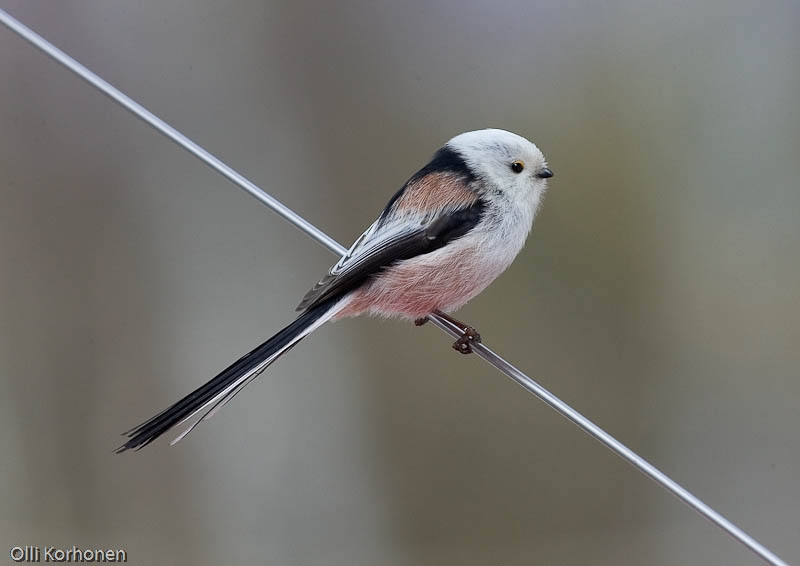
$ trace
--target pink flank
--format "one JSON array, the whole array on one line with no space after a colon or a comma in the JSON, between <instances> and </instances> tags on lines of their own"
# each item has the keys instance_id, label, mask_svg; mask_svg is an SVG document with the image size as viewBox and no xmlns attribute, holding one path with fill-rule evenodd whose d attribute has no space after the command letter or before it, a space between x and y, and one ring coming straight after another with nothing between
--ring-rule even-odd
<instances>
[{"instance_id":1,"label":"pink flank","mask_svg":"<svg viewBox=\"0 0 800 566\"><path fill-rule=\"evenodd\" d=\"M413 319L422 318L435 310L452 311L460 307L488 286L510 263L514 254L509 257L497 257L487 261L485 253L478 252L479 244L473 241L469 246L452 244L434 252L403 261L383 272L372 281L353 292L352 299L335 317L336 319L358 315L365 312L385 316L399 316Z\"/></svg>"}]
</instances>

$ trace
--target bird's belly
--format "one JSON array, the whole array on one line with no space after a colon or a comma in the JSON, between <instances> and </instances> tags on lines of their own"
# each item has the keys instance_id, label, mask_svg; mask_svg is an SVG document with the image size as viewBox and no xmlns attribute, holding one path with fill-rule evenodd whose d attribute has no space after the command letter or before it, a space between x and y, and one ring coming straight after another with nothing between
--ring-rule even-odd
<instances>
[{"instance_id":1,"label":"bird's belly","mask_svg":"<svg viewBox=\"0 0 800 566\"><path fill-rule=\"evenodd\" d=\"M434 252L399 262L381 273L354 293L350 302L337 317L355 316L364 312L385 316L400 316L414 319L421 318L435 310L450 311L457 309L483 290L501 273L508 267L519 249L488 250L478 242L465 242L460 245L453 245Z\"/></svg>"}]
</instances>

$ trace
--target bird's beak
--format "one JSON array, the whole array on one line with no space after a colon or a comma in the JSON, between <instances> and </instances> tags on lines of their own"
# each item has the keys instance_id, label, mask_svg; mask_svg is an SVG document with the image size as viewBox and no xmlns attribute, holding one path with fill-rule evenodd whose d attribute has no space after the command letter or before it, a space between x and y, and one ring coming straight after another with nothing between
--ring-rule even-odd
<instances>
[{"instance_id":1,"label":"bird's beak","mask_svg":"<svg viewBox=\"0 0 800 566\"><path fill-rule=\"evenodd\" d=\"M550 178L554 176L554 173L548 168L543 168L537 175L537 177L542 179L546 179Z\"/></svg>"}]
</instances>

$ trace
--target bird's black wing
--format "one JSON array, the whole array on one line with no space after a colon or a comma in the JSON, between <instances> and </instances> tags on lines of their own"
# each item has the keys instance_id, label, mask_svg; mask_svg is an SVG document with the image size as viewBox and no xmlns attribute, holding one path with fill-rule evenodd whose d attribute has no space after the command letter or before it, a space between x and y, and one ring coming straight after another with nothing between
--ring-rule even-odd
<instances>
[{"instance_id":1,"label":"bird's black wing","mask_svg":"<svg viewBox=\"0 0 800 566\"><path fill-rule=\"evenodd\" d=\"M384 214L356 241L344 257L308 292L297 310L305 310L335 296L341 296L356 288L369 278L397 262L434 251L469 232L480 220L486 204L478 198L468 206L444 209L435 214L407 213L400 215Z\"/></svg>"}]
</instances>

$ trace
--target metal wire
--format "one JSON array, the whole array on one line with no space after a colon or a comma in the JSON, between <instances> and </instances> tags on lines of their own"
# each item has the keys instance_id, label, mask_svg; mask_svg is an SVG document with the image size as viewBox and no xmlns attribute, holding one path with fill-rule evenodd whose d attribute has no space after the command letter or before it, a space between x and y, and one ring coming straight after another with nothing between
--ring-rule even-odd
<instances>
[{"instance_id":1,"label":"metal wire","mask_svg":"<svg viewBox=\"0 0 800 566\"><path fill-rule=\"evenodd\" d=\"M346 252L346 248L194 142L91 71L5 12L0 8L0 22L92 85L148 124L185 149L325 247L340 257ZM483 344L472 344L473 352L481 358L531 393L638 470L742 544L766 562L775 566L789 566L783 560L619 441ZM455 339L461 336L461 330L450 322L432 314L429 319L436 326Z\"/></svg>"}]
</instances>

